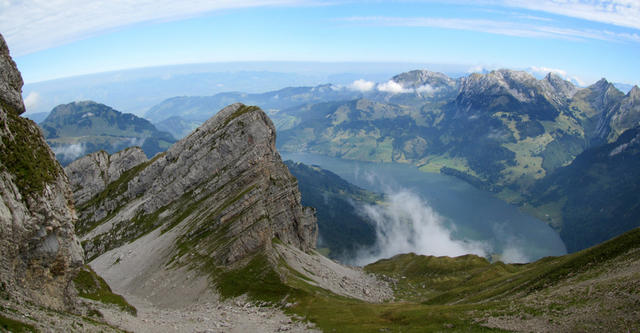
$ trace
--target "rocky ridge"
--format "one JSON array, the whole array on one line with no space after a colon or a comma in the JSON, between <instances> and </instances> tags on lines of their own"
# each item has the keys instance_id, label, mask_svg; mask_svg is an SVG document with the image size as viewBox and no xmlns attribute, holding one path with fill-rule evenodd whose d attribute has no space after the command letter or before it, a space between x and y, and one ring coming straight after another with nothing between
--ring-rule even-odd
<instances>
[{"instance_id":1,"label":"rocky ridge","mask_svg":"<svg viewBox=\"0 0 640 333\"><path fill-rule=\"evenodd\" d=\"M109 184L115 181L126 171L140 164L149 161L144 152L140 147L132 147L110 155L103 150L87 155L73 162L64 169L66 174L69 178L74 196L75 205L81 205L85 203L98 193L103 191Z\"/></svg>"},{"instance_id":2,"label":"rocky ridge","mask_svg":"<svg viewBox=\"0 0 640 333\"><path fill-rule=\"evenodd\" d=\"M404 88L412 88L419 92L428 90L427 88L435 90L444 90L455 91L458 85L458 81L453 79L442 73L425 70L415 70L403 73L402 73L393 77L392 80L400 85Z\"/></svg>"},{"instance_id":3,"label":"rocky ridge","mask_svg":"<svg viewBox=\"0 0 640 333\"><path fill-rule=\"evenodd\" d=\"M640 125L640 89L638 86L634 86L625 97L621 99L617 104L602 115L601 121L599 129L599 134L609 142L613 142L624 132L629 129Z\"/></svg>"},{"instance_id":4,"label":"rocky ridge","mask_svg":"<svg viewBox=\"0 0 640 333\"><path fill-rule=\"evenodd\" d=\"M163 234L176 227L178 251L172 253L177 257L196 254L213 260L219 264L232 264L258 251L268 251L274 238L306 252L315 247L317 229L313 209L302 208L296 180L288 172L275 148L275 129L266 114L256 107L235 104L225 108L186 138L177 143L166 152L126 173L80 208L80 230L91 230L82 237L88 257L93 258L124 243L129 242L161 226Z\"/></svg>"},{"instance_id":5,"label":"rocky ridge","mask_svg":"<svg viewBox=\"0 0 640 333\"><path fill-rule=\"evenodd\" d=\"M19 303L27 301L43 306L58 309L68 309L74 306L72 285L71 281L83 263L83 251L74 233L74 223L77 218L67 177L46 143L38 127L33 121L20 117L25 110L21 95L22 80L16 65L11 58L5 41L0 34L0 233L0 294Z\"/></svg>"}]
</instances>

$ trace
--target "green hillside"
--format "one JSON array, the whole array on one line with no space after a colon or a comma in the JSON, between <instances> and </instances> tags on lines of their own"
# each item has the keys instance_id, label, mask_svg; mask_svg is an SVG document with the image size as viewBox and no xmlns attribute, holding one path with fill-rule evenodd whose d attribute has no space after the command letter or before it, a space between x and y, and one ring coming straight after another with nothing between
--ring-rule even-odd
<instances>
[{"instance_id":1,"label":"green hillside","mask_svg":"<svg viewBox=\"0 0 640 333\"><path fill-rule=\"evenodd\" d=\"M278 302L285 297L289 305L286 311L313 321L326 332L424 332L436 331L457 332L524 331L635 331L640 329L640 324L637 320L640 292L639 276L640 266L640 229L634 229L626 234L589 249L560 257L549 257L530 264L505 264L501 262L491 263L480 257L469 255L454 258L420 256L413 254L405 254L382 260L365 267L366 271L379 275L394 286L397 300L381 304L374 304L341 297L308 284L307 278L284 267L285 283L262 259L256 258L243 269L228 272L219 278L218 287L223 295L234 296L246 293L255 299ZM230 281L250 281L257 275L262 283L238 284Z\"/></svg>"},{"instance_id":2,"label":"green hillside","mask_svg":"<svg viewBox=\"0 0 640 333\"><path fill-rule=\"evenodd\" d=\"M597 244L631 229L640 226L640 152L640 126L623 133L615 142L586 150L569 165L556 171L535 184L528 195L526 209L530 210L560 229L560 234L570 252L576 251Z\"/></svg>"},{"instance_id":3,"label":"green hillside","mask_svg":"<svg viewBox=\"0 0 640 333\"><path fill-rule=\"evenodd\" d=\"M169 133L159 131L148 121L131 114L124 114L105 105L88 101L60 105L53 109L47 118L39 124L43 130L45 137L55 153L58 160L65 165L79 157L95 151L104 150L110 153L114 153L130 146L141 146L149 158L165 150L176 141Z\"/></svg>"}]
</instances>

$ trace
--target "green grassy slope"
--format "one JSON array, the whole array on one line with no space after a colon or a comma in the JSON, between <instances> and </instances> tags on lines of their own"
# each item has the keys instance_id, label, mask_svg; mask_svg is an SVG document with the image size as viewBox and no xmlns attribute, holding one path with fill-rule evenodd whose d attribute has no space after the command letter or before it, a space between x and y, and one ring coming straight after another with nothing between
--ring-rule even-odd
<instances>
[{"instance_id":1,"label":"green grassy slope","mask_svg":"<svg viewBox=\"0 0 640 333\"><path fill-rule=\"evenodd\" d=\"M366 266L365 270L377 274L393 283L397 301L381 304L372 304L345 298L307 284L305 279L283 265L277 271L263 258L258 257L243 269L228 272L216 279L219 290L226 296L236 296L246 293L254 298L282 305L288 303L285 310L311 320L326 332L424 332L428 331L475 332L510 330L565 331L634 331L640 329L637 315L640 311L640 229L635 229L621 236L589 249L565 256L545 258L530 264L509 265L501 262L491 263L472 254L456 258L419 256L414 254L404 254ZM232 281L252 281L257 275L260 282L239 284Z\"/></svg>"},{"instance_id":2,"label":"green grassy slope","mask_svg":"<svg viewBox=\"0 0 640 333\"><path fill-rule=\"evenodd\" d=\"M589 149L582 153L569 165L556 171L533 186L527 201L539 215L548 214L554 224L559 226L561 236L570 252L576 251L598 243L636 227L640 226L640 167L640 126L624 133L613 143Z\"/></svg>"}]
</instances>

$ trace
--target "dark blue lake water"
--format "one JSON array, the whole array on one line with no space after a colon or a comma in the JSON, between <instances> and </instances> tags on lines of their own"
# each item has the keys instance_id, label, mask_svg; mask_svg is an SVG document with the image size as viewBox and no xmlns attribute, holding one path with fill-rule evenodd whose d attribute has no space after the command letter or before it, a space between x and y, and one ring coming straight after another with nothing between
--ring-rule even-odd
<instances>
[{"instance_id":1,"label":"dark blue lake water","mask_svg":"<svg viewBox=\"0 0 640 333\"><path fill-rule=\"evenodd\" d=\"M557 233L545 223L520 211L515 207L495 197L489 192L477 189L463 181L453 177L439 174L422 172L412 165L393 163L376 163L348 160L307 153L283 153L282 158L309 164L314 164L337 174L346 180L365 189L378 192L391 193L407 189L421 197L433 210L443 217L443 222L451 231L451 238L482 242L489 245L493 253L502 253L505 249L514 247L529 260L533 261L546 256L556 256L566 254L565 246ZM428 255L432 253L420 253Z\"/></svg>"}]
</instances>

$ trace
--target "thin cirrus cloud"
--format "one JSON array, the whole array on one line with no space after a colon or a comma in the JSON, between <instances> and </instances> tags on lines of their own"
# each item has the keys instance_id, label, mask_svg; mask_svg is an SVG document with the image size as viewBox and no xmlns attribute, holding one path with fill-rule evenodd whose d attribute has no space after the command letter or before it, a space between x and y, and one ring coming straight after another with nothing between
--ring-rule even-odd
<instances>
[{"instance_id":1,"label":"thin cirrus cloud","mask_svg":"<svg viewBox=\"0 0 640 333\"><path fill-rule=\"evenodd\" d=\"M525 0L503 0L501 1L492 1L493 3L504 6L544 12L598 22L636 29L640 29L640 1L636 0L539 0L535 1Z\"/></svg>"},{"instance_id":2,"label":"thin cirrus cloud","mask_svg":"<svg viewBox=\"0 0 640 333\"><path fill-rule=\"evenodd\" d=\"M580 40L591 39L607 41L628 42L640 42L640 34L636 33L623 33L605 30L605 31L590 29L578 29L559 27L549 25L545 25L486 19L471 19L451 18L429 17L396 17L374 16L367 16L365 17L353 17L343 18L342 20L348 22L381 26L416 27L436 28L482 32L500 35L519 37L538 38L548 38L572 40Z\"/></svg>"},{"instance_id":3,"label":"thin cirrus cloud","mask_svg":"<svg viewBox=\"0 0 640 333\"><path fill-rule=\"evenodd\" d=\"M477 0L472 2L467 0L422 0L422 2L439 3L445 3L461 5L487 6L503 8L509 8L547 13L557 15L576 18L594 22L604 23L629 28L640 29L640 1L636 0L523 0ZM532 19L549 20L536 15L518 14L523 18Z\"/></svg>"},{"instance_id":4,"label":"thin cirrus cloud","mask_svg":"<svg viewBox=\"0 0 640 333\"><path fill-rule=\"evenodd\" d=\"M103 32L142 22L157 21L168 21L192 17L219 10L255 7L303 5L314 4L314 1L300 0L219 0L215 1L205 0L176 1L172 0L102 0L98 1L76 0L37 0L27 1L5 0L0 2L0 30L11 47L13 54L17 56L31 53L97 35Z\"/></svg>"}]
</instances>

